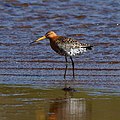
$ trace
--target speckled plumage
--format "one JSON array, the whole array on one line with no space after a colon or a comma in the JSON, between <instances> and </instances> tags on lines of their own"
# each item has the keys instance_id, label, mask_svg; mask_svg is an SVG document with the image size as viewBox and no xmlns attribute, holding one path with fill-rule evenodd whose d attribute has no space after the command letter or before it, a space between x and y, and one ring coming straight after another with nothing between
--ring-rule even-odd
<instances>
[{"instance_id":1,"label":"speckled plumage","mask_svg":"<svg viewBox=\"0 0 120 120\"><path fill-rule=\"evenodd\" d=\"M86 50L91 50L92 46L88 44L78 42L78 41L71 38L69 38L62 36L56 36L58 37L54 38L56 40L53 41L50 39L51 44L50 44L52 48L54 50L59 54L62 55L73 56L81 54L84 52L88 51ZM53 44L57 45L56 46L56 48L54 47L52 47Z\"/></svg>"}]
</instances>

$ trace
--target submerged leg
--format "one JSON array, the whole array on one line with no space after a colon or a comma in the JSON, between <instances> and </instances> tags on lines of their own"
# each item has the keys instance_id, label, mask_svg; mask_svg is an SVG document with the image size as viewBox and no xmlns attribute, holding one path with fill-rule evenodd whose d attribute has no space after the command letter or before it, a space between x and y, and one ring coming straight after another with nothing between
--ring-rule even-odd
<instances>
[{"instance_id":1,"label":"submerged leg","mask_svg":"<svg viewBox=\"0 0 120 120\"><path fill-rule=\"evenodd\" d=\"M64 75L64 79L66 79L66 73L68 65L67 56L65 56L66 66Z\"/></svg>"},{"instance_id":2,"label":"submerged leg","mask_svg":"<svg viewBox=\"0 0 120 120\"><path fill-rule=\"evenodd\" d=\"M70 58L72 62L73 74L73 80L75 78L74 69L74 62L71 56L70 57Z\"/></svg>"}]
</instances>

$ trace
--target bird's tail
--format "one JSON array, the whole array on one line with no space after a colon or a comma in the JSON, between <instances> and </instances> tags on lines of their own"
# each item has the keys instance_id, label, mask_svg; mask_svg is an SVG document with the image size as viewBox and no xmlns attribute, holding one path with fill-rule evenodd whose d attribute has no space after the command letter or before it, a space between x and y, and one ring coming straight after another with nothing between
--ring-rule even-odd
<instances>
[{"instance_id":1,"label":"bird's tail","mask_svg":"<svg viewBox=\"0 0 120 120\"><path fill-rule=\"evenodd\" d=\"M92 47L91 45L89 46L85 46L80 48L86 48L86 50L92 50L93 45Z\"/></svg>"}]
</instances>

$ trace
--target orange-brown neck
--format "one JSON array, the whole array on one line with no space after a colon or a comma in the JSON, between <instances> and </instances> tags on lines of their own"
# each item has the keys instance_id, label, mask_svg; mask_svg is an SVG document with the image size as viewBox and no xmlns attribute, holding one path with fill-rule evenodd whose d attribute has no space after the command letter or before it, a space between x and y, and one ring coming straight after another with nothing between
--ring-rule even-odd
<instances>
[{"instance_id":1,"label":"orange-brown neck","mask_svg":"<svg viewBox=\"0 0 120 120\"><path fill-rule=\"evenodd\" d=\"M57 36L49 39L50 41L50 45L53 50L57 53L61 55L65 55L61 52L61 49L59 48L57 40L58 40L59 36Z\"/></svg>"}]
</instances>

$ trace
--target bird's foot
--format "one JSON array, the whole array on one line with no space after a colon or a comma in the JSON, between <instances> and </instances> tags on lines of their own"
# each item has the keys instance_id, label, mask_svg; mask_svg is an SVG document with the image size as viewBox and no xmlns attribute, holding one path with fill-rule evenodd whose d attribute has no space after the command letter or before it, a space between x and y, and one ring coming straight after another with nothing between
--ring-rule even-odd
<instances>
[{"instance_id":1,"label":"bird's foot","mask_svg":"<svg viewBox=\"0 0 120 120\"><path fill-rule=\"evenodd\" d=\"M61 90L63 90L67 92L75 92L75 89L70 87L65 87Z\"/></svg>"}]
</instances>

